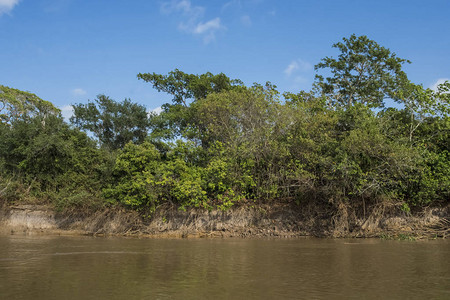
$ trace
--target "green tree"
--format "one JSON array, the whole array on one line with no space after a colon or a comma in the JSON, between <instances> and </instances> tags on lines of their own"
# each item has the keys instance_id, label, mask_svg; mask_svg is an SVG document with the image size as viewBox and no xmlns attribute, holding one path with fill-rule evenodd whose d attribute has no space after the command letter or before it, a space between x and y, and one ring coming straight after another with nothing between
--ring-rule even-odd
<instances>
[{"instance_id":1,"label":"green tree","mask_svg":"<svg viewBox=\"0 0 450 300\"><path fill-rule=\"evenodd\" d=\"M202 145L206 145L211 150L219 145L224 148L219 157L210 159L208 169L218 168L217 172L225 170L229 173L229 178L212 177L217 181L214 185L220 186L219 182L228 187L228 193L238 196L243 195L250 197L278 197L279 189L284 180L286 149L281 141L290 125L283 106L278 99L279 94L274 85L268 83L264 86L258 84L246 89L226 91L209 95L193 104L201 133ZM220 193L226 194L225 190Z\"/></svg>"},{"instance_id":2,"label":"green tree","mask_svg":"<svg viewBox=\"0 0 450 300\"><path fill-rule=\"evenodd\" d=\"M242 82L239 80L234 80L221 73L215 75L209 72L199 75L185 73L177 69L170 71L168 75L164 75L153 73L138 73L137 78L152 83L153 87L159 91L165 92L173 96L172 100L173 104L179 104L184 106L188 106L189 100L194 100L204 98L209 94L228 90L235 86L242 86Z\"/></svg>"},{"instance_id":3,"label":"green tree","mask_svg":"<svg viewBox=\"0 0 450 300\"><path fill-rule=\"evenodd\" d=\"M437 91L434 91L430 89L425 89L420 85L415 84L408 82L401 87L394 95L395 99L404 105L404 109L409 116L408 129L409 141L412 142L414 133L425 120L431 118L436 118L449 119L450 113L450 84L448 81L440 85L439 84Z\"/></svg>"},{"instance_id":4,"label":"green tree","mask_svg":"<svg viewBox=\"0 0 450 300\"><path fill-rule=\"evenodd\" d=\"M146 142L140 145L129 143L122 149L117 157L113 173L113 184L108 188L104 189L104 195L108 198L138 210L145 210L151 213L154 211L158 204L166 202L183 206L206 206L206 193L202 187L202 169L189 160L196 148L190 143L186 143L178 141L163 158L154 145Z\"/></svg>"},{"instance_id":5,"label":"green tree","mask_svg":"<svg viewBox=\"0 0 450 300\"><path fill-rule=\"evenodd\" d=\"M172 104L167 103L162 106L163 111L160 115L152 117L152 137L159 139L160 138L170 140L182 136L187 136L191 137L196 134L197 129L196 122L196 113L189 104L194 101L205 98L210 94L243 87L241 80L231 79L222 73L216 74L215 75L209 72L200 75L185 73L177 69L165 75L150 73L139 73L136 77L152 84L154 88L161 92L165 92L172 96Z\"/></svg>"},{"instance_id":6,"label":"green tree","mask_svg":"<svg viewBox=\"0 0 450 300\"><path fill-rule=\"evenodd\" d=\"M402 70L402 65L410 61L398 57L388 49L381 46L377 43L366 36L357 36L354 34L347 38L343 38L343 42L336 43L332 46L338 49L340 53L337 59L330 57L326 57L319 63L315 66L315 70L328 69L332 76L324 78L323 75L316 75L316 81L322 92L328 96L333 105L348 107L356 103L361 103L369 105L371 107L383 107L385 98L390 98L395 91L400 87L400 83L405 81L406 75Z\"/></svg>"},{"instance_id":7,"label":"green tree","mask_svg":"<svg viewBox=\"0 0 450 300\"><path fill-rule=\"evenodd\" d=\"M51 103L41 99L33 93L26 92L0 85L0 122L4 124L11 124L15 119L29 117L57 115L61 112Z\"/></svg>"},{"instance_id":8,"label":"green tree","mask_svg":"<svg viewBox=\"0 0 450 300\"><path fill-rule=\"evenodd\" d=\"M145 142L140 145L129 143L122 149L117 157L113 172L113 184L108 188L103 191L105 197L119 202L136 209L144 207L150 207L153 211L158 202L158 194L157 189L153 188L154 177L156 171L160 165L160 155L153 145L147 142Z\"/></svg>"},{"instance_id":9,"label":"green tree","mask_svg":"<svg viewBox=\"0 0 450 300\"><path fill-rule=\"evenodd\" d=\"M99 95L94 101L86 104L77 104L73 105L74 113L70 120L73 124L81 129L90 131L96 136L100 145L112 150L122 148L130 141L137 143L143 143L147 135L149 126L149 119L145 106L134 103L127 99L121 102L117 102L104 95Z\"/></svg>"},{"instance_id":10,"label":"green tree","mask_svg":"<svg viewBox=\"0 0 450 300\"><path fill-rule=\"evenodd\" d=\"M4 191L11 190L6 200L29 199L37 198L32 201L55 201L56 206L63 207L71 205L83 205L99 200L99 192L103 181L107 180L106 176L107 155L101 150L96 148L95 142L78 129L71 128L60 116L50 115L16 119L9 125L0 123L0 177L9 183L14 182Z\"/></svg>"}]
</instances>

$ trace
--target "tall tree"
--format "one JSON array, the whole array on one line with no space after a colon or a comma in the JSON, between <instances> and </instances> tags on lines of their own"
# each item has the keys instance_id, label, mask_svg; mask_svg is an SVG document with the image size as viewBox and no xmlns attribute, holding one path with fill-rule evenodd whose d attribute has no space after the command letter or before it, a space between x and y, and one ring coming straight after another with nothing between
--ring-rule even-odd
<instances>
[{"instance_id":1,"label":"tall tree","mask_svg":"<svg viewBox=\"0 0 450 300\"><path fill-rule=\"evenodd\" d=\"M393 98L404 105L404 110L408 117L408 129L409 141L412 142L415 131L428 119L443 119L441 120L448 123L450 120L450 82L447 81L442 84L438 85L437 90L433 90L429 88L425 89L422 85L419 85L409 82L403 84L401 89L399 89L393 94Z\"/></svg>"},{"instance_id":2,"label":"tall tree","mask_svg":"<svg viewBox=\"0 0 450 300\"><path fill-rule=\"evenodd\" d=\"M70 120L73 124L81 129L90 131L97 137L101 146L114 150L121 148L130 141L137 143L141 143L145 140L149 126L149 120L145 106L134 103L127 99L121 102L117 102L104 95L99 95L94 101L86 104L77 104L73 105L74 111L74 115Z\"/></svg>"},{"instance_id":3,"label":"tall tree","mask_svg":"<svg viewBox=\"0 0 450 300\"><path fill-rule=\"evenodd\" d=\"M40 98L34 94L0 85L0 121L1 123L10 125L15 119L27 117L36 117L40 116L45 117L49 115L58 115L61 111L51 103Z\"/></svg>"},{"instance_id":4,"label":"tall tree","mask_svg":"<svg viewBox=\"0 0 450 300\"><path fill-rule=\"evenodd\" d=\"M323 93L329 96L333 104L339 106L348 107L356 103L361 103L366 104L372 107L380 107L384 106L384 99L390 98L395 91L403 82L407 82L406 75L402 70L403 63L410 63L409 61L398 57L388 49L381 46L377 43L366 36L357 36L354 34L347 38L343 38L343 42L336 43L332 46L338 49L340 53L337 59L330 57L326 57L319 63L315 66L315 70L327 69L331 72L332 76L324 78L322 75L316 75L317 83Z\"/></svg>"},{"instance_id":5,"label":"tall tree","mask_svg":"<svg viewBox=\"0 0 450 300\"><path fill-rule=\"evenodd\" d=\"M197 131L196 126L197 121L195 112L189 104L198 100L206 98L209 94L222 92L234 89L243 88L243 83L239 80L235 79L231 79L222 73L216 74L215 75L209 72L200 75L185 73L177 69L165 75L150 73L139 73L136 77L152 84L154 88L161 92L166 92L172 96L172 104L167 103L162 106L163 112L158 116L153 116L151 121L153 129L152 136L156 138L172 139L183 135L192 136Z\"/></svg>"},{"instance_id":6,"label":"tall tree","mask_svg":"<svg viewBox=\"0 0 450 300\"><path fill-rule=\"evenodd\" d=\"M209 94L215 92L219 92L231 89L234 86L240 86L244 84L239 80L233 80L221 73L215 75L209 72L199 75L185 73L177 69L168 73L168 75L164 75L153 73L138 73L137 78L152 83L153 87L159 91L165 92L173 96L172 103L187 106L189 100L194 100L204 98Z\"/></svg>"}]
</instances>

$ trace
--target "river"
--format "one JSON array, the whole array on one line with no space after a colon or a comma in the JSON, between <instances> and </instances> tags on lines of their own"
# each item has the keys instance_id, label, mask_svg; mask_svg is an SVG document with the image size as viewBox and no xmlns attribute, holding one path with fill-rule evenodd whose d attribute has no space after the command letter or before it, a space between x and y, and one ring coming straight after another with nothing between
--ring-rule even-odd
<instances>
[{"instance_id":1,"label":"river","mask_svg":"<svg viewBox=\"0 0 450 300\"><path fill-rule=\"evenodd\" d=\"M395 241L372 239L238 239L156 239L32 236L0 236L0 299L202 299L450 299L450 240L425 241Z\"/></svg>"}]
</instances>

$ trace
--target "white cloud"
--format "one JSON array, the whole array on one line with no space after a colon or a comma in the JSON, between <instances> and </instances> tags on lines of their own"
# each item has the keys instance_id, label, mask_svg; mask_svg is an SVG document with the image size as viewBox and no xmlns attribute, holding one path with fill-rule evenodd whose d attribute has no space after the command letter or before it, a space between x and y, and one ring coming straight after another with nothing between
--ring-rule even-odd
<instances>
[{"instance_id":1,"label":"white cloud","mask_svg":"<svg viewBox=\"0 0 450 300\"><path fill-rule=\"evenodd\" d=\"M284 71L284 73L288 76L290 76L293 72L299 68L298 63L297 61L292 61L287 67Z\"/></svg>"},{"instance_id":2,"label":"white cloud","mask_svg":"<svg viewBox=\"0 0 450 300\"><path fill-rule=\"evenodd\" d=\"M307 89L310 85L310 80L307 78L303 76L296 76L291 80L290 85L290 90L294 91L303 90Z\"/></svg>"},{"instance_id":3,"label":"white cloud","mask_svg":"<svg viewBox=\"0 0 450 300\"><path fill-rule=\"evenodd\" d=\"M263 2L265 1L263 0L232 0L227 2L223 5L222 6L221 10L223 11L230 8L233 8L241 10L244 8L254 8Z\"/></svg>"},{"instance_id":4,"label":"white cloud","mask_svg":"<svg viewBox=\"0 0 450 300\"><path fill-rule=\"evenodd\" d=\"M437 89L438 85L445 83L447 81L449 81L450 83L450 79L448 78L439 78L436 82L429 86L431 87L428 87L435 91L437 91Z\"/></svg>"},{"instance_id":5,"label":"white cloud","mask_svg":"<svg viewBox=\"0 0 450 300\"><path fill-rule=\"evenodd\" d=\"M166 2L161 5L161 12L165 14L180 14L182 20L179 22L178 27L181 30L185 32L193 35L197 35L203 37L203 40L206 44L215 39L215 35L218 30L226 29L222 24L220 18L217 17L208 21L204 22L202 20L205 10L205 8L200 6L193 6L189 0L180 0L176 1L174 0L170 2Z\"/></svg>"},{"instance_id":6,"label":"white cloud","mask_svg":"<svg viewBox=\"0 0 450 300\"><path fill-rule=\"evenodd\" d=\"M205 43L208 43L215 39L215 33L216 31L224 28L225 27L221 25L221 21L220 18L216 18L204 23L198 23L192 32L198 35L202 35Z\"/></svg>"},{"instance_id":7,"label":"white cloud","mask_svg":"<svg viewBox=\"0 0 450 300\"><path fill-rule=\"evenodd\" d=\"M159 115L163 110L161 106L158 107L153 109L151 109L147 111L148 115Z\"/></svg>"},{"instance_id":8,"label":"white cloud","mask_svg":"<svg viewBox=\"0 0 450 300\"><path fill-rule=\"evenodd\" d=\"M239 8L240 9L242 9L242 4L241 0L234 0L227 2L222 6L221 10L223 11L231 7L235 6Z\"/></svg>"},{"instance_id":9,"label":"white cloud","mask_svg":"<svg viewBox=\"0 0 450 300\"><path fill-rule=\"evenodd\" d=\"M241 17L241 23L246 26L248 27L252 25L252 23L251 18L247 15L245 15Z\"/></svg>"},{"instance_id":10,"label":"white cloud","mask_svg":"<svg viewBox=\"0 0 450 300\"><path fill-rule=\"evenodd\" d=\"M190 19L197 19L201 17L204 13L204 7L196 6L192 6L190 1L188 0L181 0L179 1L173 0L169 2L164 2L161 6L161 11L166 14L169 14L179 12L183 14L186 17Z\"/></svg>"},{"instance_id":11,"label":"white cloud","mask_svg":"<svg viewBox=\"0 0 450 300\"><path fill-rule=\"evenodd\" d=\"M284 71L285 74L289 77L294 73L297 71L303 72L307 72L311 70L312 70L312 65L308 62L304 61L300 59L296 59L298 60L294 60L288 65Z\"/></svg>"},{"instance_id":12,"label":"white cloud","mask_svg":"<svg viewBox=\"0 0 450 300\"><path fill-rule=\"evenodd\" d=\"M220 18L216 18L214 19L209 21L205 23L200 23L195 27L194 32L196 34L202 34L212 30L220 29L221 25L220 22Z\"/></svg>"},{"instance_id":13,"label":"white cloud","mask_svg":"<svg viewBox=\"0 0 450 300\"><path fill-rule=\"evenodd\" d=\"M66 105L61 108L61 113L63 117L66 121L69 121L70 117L73 116L74 113L72 105Z\"/></svg>"},{"instance_id":14,"label":"white cloud","mask_svg":"<svg viewBox=\"0 0 450 300\"><path fill-rule=\"evenodd\" d=\"M81 96L86 95L87 92L81 88L76 88L72 90L71 93L75 96Z\"/></svg>"},{"instance_id":15,"label":"white cloud","mask_svg":"<svg viewBox=\"0 0 450 300\"><path fill-rule=\"evenodd\" d=\"M291 61L284 71L287 80L290 84L290 90L303 90L308 88L311 83L309 78L313 69L312 64L308 62L301 59L296 59Z\"/></svg>"},{"instance_id":16,"label":"white cloud","mask_svg":"<svg viewBox=\"0 0 450 300\"><path fill-rule=\"evenodd\" d=\"M5 13L9 13L14 7L15 6L19 3L20 0L0 0L0 16Z\"/></svg>"}]
</instances>

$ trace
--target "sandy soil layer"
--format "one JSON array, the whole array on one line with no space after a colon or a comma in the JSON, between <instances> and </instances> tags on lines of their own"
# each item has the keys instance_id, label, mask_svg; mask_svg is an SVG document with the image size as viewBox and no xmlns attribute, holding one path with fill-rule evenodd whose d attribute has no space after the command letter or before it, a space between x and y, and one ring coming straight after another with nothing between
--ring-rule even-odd
<instances>
[{"instance_id":1,"label":"sandy soil layer","mask_svg":"<svg viewBox=\"0 0 450 300\"><path fill-rule=\"evenodd\" d=\"M379 205L371 208L370 213L364 211L363 215L345 206L329 211L321 211L314 207L301 207L289 203L273 205L242 205L225 211L217 210L196 209L180 210L175 207L161 207L149 218L121 208L108 208L101 211L89 212L73 211L58 212L48 206L30 205L4 206L0 209L0 234L14 234L105 235L118 235L150 237L287 237L315 236L320 237L393 237L404 236L420 238L446 237L450 235L450 206L443 207L427 208L413 214L407 214L397 207L386 205Z\"/></svg>"}]
</instances>

